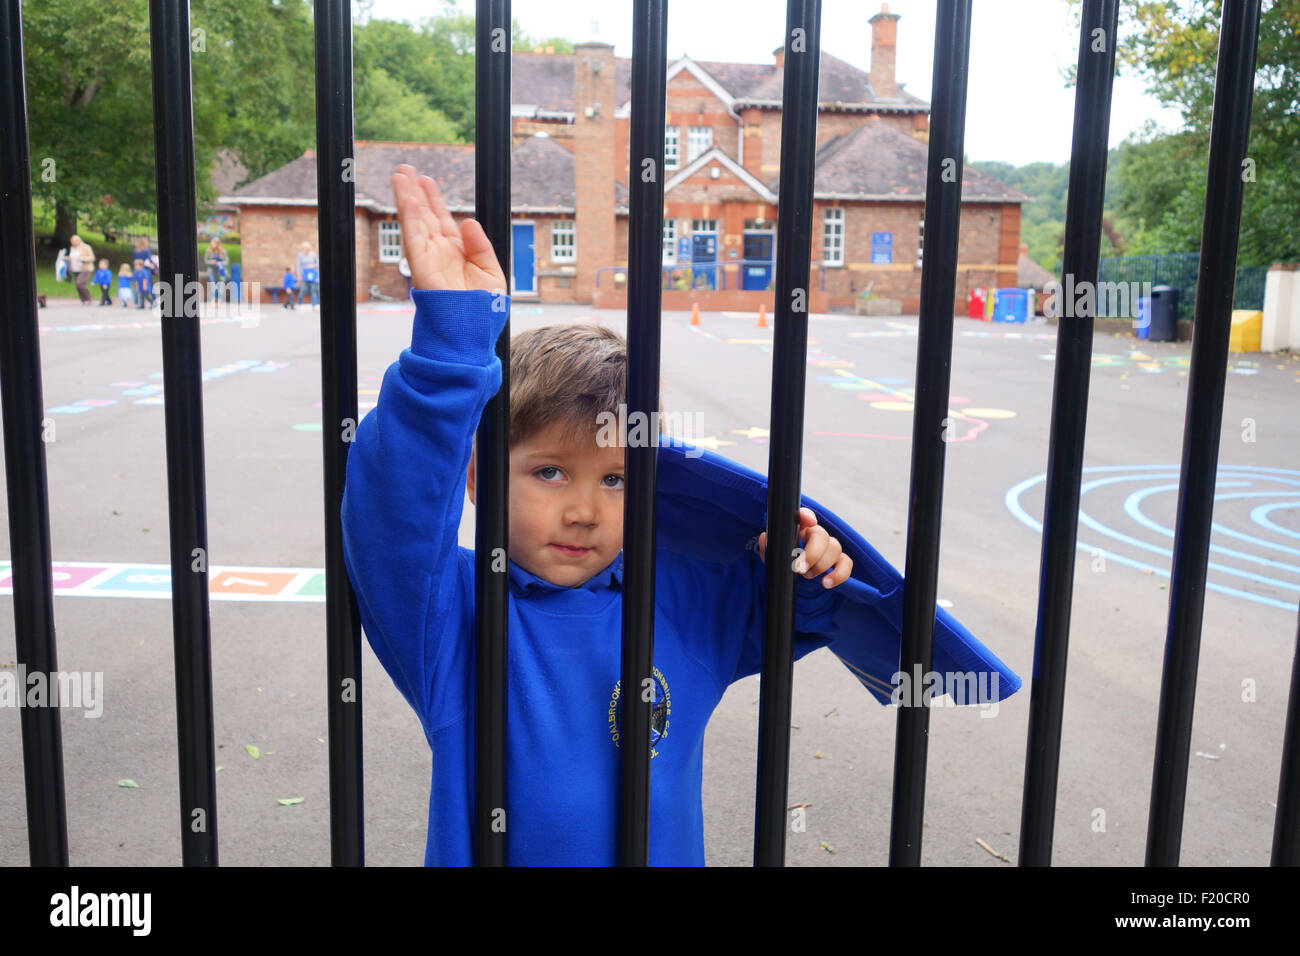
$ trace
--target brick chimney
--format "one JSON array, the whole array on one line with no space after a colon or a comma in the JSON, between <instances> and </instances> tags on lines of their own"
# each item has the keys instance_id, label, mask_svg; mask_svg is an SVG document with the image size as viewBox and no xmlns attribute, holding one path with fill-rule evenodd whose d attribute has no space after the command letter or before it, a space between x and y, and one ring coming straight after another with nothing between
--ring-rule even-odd
<instances>
[{"instance_id":1,"label":"brick chimney","mask_svg":"<svg viewBox=\"0 0 1300 956\"><path fill-rule=\"evenodd\" d=\"M783 68L785 45L777 47L773 52L774 58L774 64L776 68Z\"/></svg>"},{"instance_id":2,"label":"brick chimney","mask_svg":"<svg viewBox=\"0 0 1300 956\"><path fill-rule=\"evenodd\" d=\"M578 303L592 303L597 269L617 264L615 245L616 228L615 217L616 142L614 117L615 101L615 61L613 44L590 41L574 45L575 115L576 242L577 272L574 294Z\"/></svg>"},{"instance_id":3,"label":"brick chimney","mask_svg":"<svg viewBox=\"0 0 1300 956\"><path fill-rule=\"evenodd\" d=\"M898 15L889 12L888 3L882 3L881 11L869 19L872 29L872 49L870 73L870 81L874 94L879 97L894 97L900 92L895 77L896 41Z\"/></svg>"}]
</instances>

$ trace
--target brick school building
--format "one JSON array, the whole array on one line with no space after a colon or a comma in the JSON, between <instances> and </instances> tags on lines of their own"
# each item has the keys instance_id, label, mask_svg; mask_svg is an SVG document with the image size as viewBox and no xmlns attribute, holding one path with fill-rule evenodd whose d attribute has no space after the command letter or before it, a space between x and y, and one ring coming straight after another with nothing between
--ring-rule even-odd
<instances>
[{"instance_id":1,"label":"brick school building","mask_svg":"<svg viewBox=\"0 0 1300 956\"><path fill-rule=\"evenodd\" d=\"M512 55L512 254L507 267L515 300L584 303L619 309L625 305L628 222L630 60L615 57L612 45L589 41L568 55L517 53ZM784 48L778 48L768 64L697 61L685 56L668 65L663 250L664 308L773 307ZM810 310L851 310L868 289L878 305L914 315L918 310L925 241L924 206L930 106L897 84L894 70L898 17L885 6L862 25L872 47L869 73L823 51L820 66ZM372 292L404 299L407 281L400 275L401 236L388 177L403 161L437 179L456 218L473 214L474 146L360 141L355 144L357 301L370 300ZM315 155L311 151L220 200L239 208L245 280L275 287L304 240L317 244ZM1020 244L1020 207L1029 197L970 167L965 168L955 308L961 312L971 287L1015 285Z\"/></svg>"}]
</instances>

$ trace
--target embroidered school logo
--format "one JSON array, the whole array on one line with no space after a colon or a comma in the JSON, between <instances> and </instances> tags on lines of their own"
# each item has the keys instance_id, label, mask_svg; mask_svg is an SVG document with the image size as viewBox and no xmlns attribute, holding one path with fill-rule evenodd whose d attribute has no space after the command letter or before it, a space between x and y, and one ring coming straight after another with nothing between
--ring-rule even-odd
<instances>
[{"instance_id":1,"label":"embroidered school logo","mask_svg":"<svg viewBox=\"0 0 1300 956\"><path fill-rule=\"evenodd\" d=\"M650 730L651 758L658 756L657 745L667 736L671 711L671 701L669 689L664 676L656 666L653 671L653 684L647 689L653 696L651 703L651 723ZM615 685L612 691L608 707L607 724L611 739L616 747L620 746L620 729L622 725L622 689L620 680Z\"/></svg>"}]
</instances>

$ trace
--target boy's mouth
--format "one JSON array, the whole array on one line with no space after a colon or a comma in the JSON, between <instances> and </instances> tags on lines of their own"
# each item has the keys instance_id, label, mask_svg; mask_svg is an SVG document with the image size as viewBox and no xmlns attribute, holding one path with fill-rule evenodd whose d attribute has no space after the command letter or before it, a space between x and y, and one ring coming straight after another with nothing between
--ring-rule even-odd
<instances>
[{"instance_id":1,"label":"boy's mouth","mask_svg":"<svg viewBox=\"0 0 1300 956\"><path fill-rule=\"evenodd\" d=\"M573 557L580 557L586 555L592 548L572 547L552 542L551 547L555 548L558 552L566 556Z\"/></svg>"}]
</instances>

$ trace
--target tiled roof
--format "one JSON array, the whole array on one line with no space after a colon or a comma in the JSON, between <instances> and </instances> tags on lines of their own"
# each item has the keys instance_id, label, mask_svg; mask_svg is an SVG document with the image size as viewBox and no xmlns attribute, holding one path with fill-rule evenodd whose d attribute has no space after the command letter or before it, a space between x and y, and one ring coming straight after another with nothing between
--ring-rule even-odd
<instances>
[{"instance_id":1,"label":"tiled roof","mask_svg":"<svg viewBox=\"0 0 1300 956\"><path fill-rule=\"evenodd\" d=\"M467 145L376 142L356 142L355 189L357 207L394 214L390 176L400 163L409 163L420 172L435 177L452 212L472 212L474 207L474 146ZM576 209L574 155L550 137L532 136L511 149L511 180L512 208L517 211L545 211L572 212ZM316 158L310 151L221 200L237 204L316 205ZM614 182L616 210L626 212L628 193L625 184Z\"/></svg>"},{"instance_id":2,"label":"tiled roof","mask_svg":"<svg viewBox=\"0 0 1300 956\"><path fill-rule=\"evenodd\" d=\"M571 113L575 111L574 73L574 54L516 54L512 58L512 101L517 106L532 106L544 112ZM823 51L819 81L819 102L824 108L877 109L928 111L928 103L900 89L896 96L878 97L869 85L869 73ZM735 101L762 106L779 106L782 98L783 70L772 64L734 63L719 61L693 61L714 79ZM616 58L615 95L620 106L630 100L631 59Z\"/></svg>"},{"instance_id":3,"label":"tiled roof","mask_svg":"<svg viewBox=\"0 0 1300 956\"><path fill-rule=\"evenodd\" d=\"M831 198L898 201L924 201L928 158L928 144L872 116L860 127L829 140L818 149L815 162L814 197ZM1030 201L1027 195L970 166L965 166L962 177L962 201L998 201L1020 203ZM777 192L779 179L769 182L769 188Z\"/></svg>"},{"instance_id":4,"label":"tiled roof","mask_svg":"<svg viewBox=\"0 0 1300 956\"><path fill-rule=\"evenodd\" d=\"M834 106L859 109L874 108L904 109L910 111L928 111L928 104L919 98L900 89L894 97L879 97L871 87L868 73L822 50L818 83L818 103L824 108ZM754 105L779 106L782 99L784 78L783 69L773 65L766 68L767 77L742 94L734 94L739 101Z\"/></svg>"}]
</instances>

